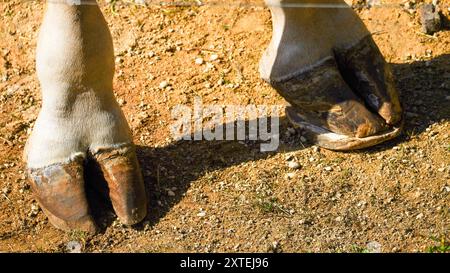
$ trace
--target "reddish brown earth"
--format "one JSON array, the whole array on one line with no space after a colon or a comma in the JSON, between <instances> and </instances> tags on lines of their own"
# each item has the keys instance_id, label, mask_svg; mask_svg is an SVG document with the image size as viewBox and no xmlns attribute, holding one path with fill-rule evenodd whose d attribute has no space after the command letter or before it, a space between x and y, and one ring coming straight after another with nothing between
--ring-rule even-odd
<instances>
[{"instance_id":1,"label":"reddish brown earth","mask_svg":"<svg viewBox=\"0 0 450 273\"><path fill-rule=\"evenodd\" d=\"M0 1L0 251L50 252L67 251L67 243L78 241L86 252L357 252L373 251L375 244L384 252L419 252L445 250L449 248L450 139L450 32L448 27L432 36L421 34L418 13L401 7L358 9L358 13L367 25L386 58L392 64L406 112L406 128L404 134L396 140L360 152L338 153L316 148L304 141L300 132L289 133L287 121L282 117L282 144L279 152L261 153L257 143L189 141L175 142L170 137L171 109L179 103L191 105L195 96L201 96L204 104L283 104L282 98L260 79L257 71L259 59L271 36L270 13L263 6L163 7L157 6L143 7L117 4L114 9L105 0L100 2L114 39L116 55L115 91L133 131L150 199L150 210L147 219L137 227L127 228L118 223L106 201L92 197L92 207L102 229L100 234L91 237L80 233L64 233L53 228L35 202L27 182L21 155L26 140L38 113L41 102L39 86L36 78L34 58L37 34L44 9L42 1ZM302 166L299 170L289 169L287 160L290 156ZM450 1L440 1L445 7L442 14L449 20ZM158 87L165 80L170 86L162 90ZM194 60L201 56L205 63L199 66ZM96 183L99 179L91 177L88 183ZM217 60L209 61L214 54L219 56ZM256 1L245 1L251 4L261 3ZM389 0L382 3L401 3Z\"/></svg>"}]
</instances>

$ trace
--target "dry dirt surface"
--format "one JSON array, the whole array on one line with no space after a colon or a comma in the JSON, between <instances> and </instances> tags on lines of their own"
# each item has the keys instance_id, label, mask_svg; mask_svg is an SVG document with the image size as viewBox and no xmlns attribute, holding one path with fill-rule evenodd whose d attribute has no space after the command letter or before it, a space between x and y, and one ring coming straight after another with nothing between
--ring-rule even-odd
<instances>
[{"instance_id":1,"label":"dry dirt surface","mask_svg":"<svg viewBox=\"0 0 450 273\"><path fill-rule=\"evenodd\" d=\"M432 35L422 34L417 9L423 1L384 1L389 7L357 8L386 58L392 64L406 113L406 129L399 139L375 147L356 152L340 153L320 149L309 144L300 131L290 128L283 113L281 117L281 146L277 152L261 153L258 143L250 141L174 141L170 134L171 109L178 104L192 105L195 97L200 95L204 104L233 105L259 104L283 105L283 99L258 77L258 61L271 36L271 20L268 10L255 1L244 1L234 5L192 6L180 7L127 5L117 1L99 1L113 35L116 57L115 94L125 113L133 132L150 202L149 214L144 222L130 229L117 222L107 199L98 198L96 192L90 192L93 212L102 230L99 235L89 236L78 232L64 233L52 227L33 199L24 170L22 150L41 106L40 88L36 77L34 60L37 34L44 10L44 1L2 1L0 7L0 252L59 252L64 251L101 252L412 252L444 252L449 250L450 138L450 59L449 2L441 1L444 29ZM94 170L87 183L99 183Z\"/></svg>"}]
</instances>

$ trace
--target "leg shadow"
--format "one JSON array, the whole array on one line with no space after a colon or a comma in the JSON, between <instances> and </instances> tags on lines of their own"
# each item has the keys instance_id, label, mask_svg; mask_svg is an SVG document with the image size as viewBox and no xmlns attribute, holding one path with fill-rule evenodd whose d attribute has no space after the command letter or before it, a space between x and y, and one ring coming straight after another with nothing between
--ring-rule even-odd
<instances>
[{"instance_id":1,"label":"leg shadow","mask_svg":"<svg viewBox=\"0 0 450 273\"><path fill-rule=\"evenodd\" d=\"M280 117L280 144L279 149L273 152L260 152L262 142L245 140L246 141L178 141L162 147L137 146L137 154L143 176L147 194L149 211L145 220L133 227L138 230L142 229L147 225L153 226L170 211L172 207L179 203L189 189L192 182L214 171L238 165L243 163L265 159L279 153L294 151L308 147L310 145L303 141L299 130L287 134L289 124L285 117ZM99 167L94 160L87 160L85 172L86 187L92 213L103 233L116 219L108 194L108 189ZM215 184L220 182L211 177L210 183ZM248 133L248 122L246 122L246 132ZM228 128L225 123L223 128Z\"/></svg>"},{"instance_id":2,"label":"leg shadow","mask_svg":"<svg viewBox=\"0 0 450 273\"><path fill-rule=\"evenodd\" d=\"M137 146L137 153L144 178L149 204L149 212L143 223L153 226L170 211L172 207L179 203L189 189L192 182L214 171L249 162L265 159L278 153L282 153L304 149L311 145L300 140L301 133L298 129L295 134L287 135L289 125L287 119L283 117L280 120L280 148L273 152L260 152L260 143L255 141L179 141L164 147ZM389 149L425 131L431 124L450 119L450 101L448 97L450 93L450 55L445 54L429 61L419 61L409 64L392 64L398 87L405 111L405 128L403 133L400 137L376 146L358 151L352 151L352 153L374 153ZM88 193L94 217L98 220L100 227L104 230L116 219L109 200L106 184L93 160L88 162L86 170L86 182L92 186ZM220 183L212 174L210 180L211 184ZM133 227L139 230L145 227L142 223ZM99 194L105 197L101 200L97 198Z\"/></svg>"},{"instance_id":3,"label":"leg shadow","mask_svg":"<svg viewBox=\"0 0 450 273\"><path fill-rule=\"evenodd\" d=\"M396 79L396 83L405 112L405 127L401 136L393 140L380 145L359 151L363 153L367 152L371 153L389 149L418 135L424 132L429 126L438 122L450 120L450 54L445 54L426 61L418 61L408 64L391 64Z\"/></svg>"}]
</instances>

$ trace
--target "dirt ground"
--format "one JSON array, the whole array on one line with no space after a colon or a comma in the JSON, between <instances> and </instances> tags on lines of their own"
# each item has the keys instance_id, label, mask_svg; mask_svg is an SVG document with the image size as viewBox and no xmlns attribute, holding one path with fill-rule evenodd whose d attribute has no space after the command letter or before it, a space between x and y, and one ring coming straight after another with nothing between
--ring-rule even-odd
<instances>
[{"instance_id":1,"label":"dirt ground","mask_svg":"<svg viewBox=\"0 0 450 273\"><path fill-rule=\"evenodd\" d=\"M43 1L2 1L0 8L0 252L64 252L78 242L82 252L428 252L448 251L450 236L449 198L450 188L450 34L448 26L433 36L422 34L417 8L423 1L383 1L397 6L357 9L386 58L392 64L406 113L406 127L402 137L379 146L357 152L338 153L312 147L302 136L302 132L292 130L282 114L281 147L277 152L261 153L257 142L245 141L173 141L170 133L171 109L178 104L192 105L194 96L201 96L204 104L235 105L257 104L283 105L283 99L258 77L258 61L271 36L270 12L256 1L243 1L249 5L223 5L196 7L173 7L125 5L114 1L99 1L114 38L116 59L115 92L133 131L150 201L149 215L143 223L131 228L124 227L116 219L106 199L91 198L93 211L103 232L94 236L77 233L64 233L53 228L35 202L27 182L21 157L25 142L36 118L41 104L40 90L35 71L35 55L36 39L44 8ZM288 160L298 162L301 167L295 170L288 167ZM449 17L449 0L444 3L443 15ZM95 175L88 178L90 184L97 181ZM202 64L196 63L198 57L204 60ZM163 81L168 86L160 88Z\"/></svg>"}]
</instances>

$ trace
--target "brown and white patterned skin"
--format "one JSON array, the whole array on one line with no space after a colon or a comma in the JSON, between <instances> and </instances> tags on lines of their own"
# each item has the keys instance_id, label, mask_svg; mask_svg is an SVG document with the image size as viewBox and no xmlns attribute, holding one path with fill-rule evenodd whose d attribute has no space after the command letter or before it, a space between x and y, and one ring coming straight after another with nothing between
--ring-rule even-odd
<instances>
[{"instance_id":1,"label":"brown and white patterned skin","mask_svg":"<svg viewBox=\"0 0 450 273\"><path fill-rule=\"evenodd\" d=\"M43 105L25 150L25 155L31 184L37 200L53 225L64 230L80 230L93 233L97 230L95 223L90 215L85 193L83 171L85 159L96 160L108 184L110 196L115 211L122 223L132 225L141 221L147 214L147 203L144 185L128 125L124 116L113 95L114 55L111 35L104 18L95 0L82 0L79 6L75 0L49 0L40 32L36 58L38 78L41 84ZM301 3L330 4L344 5L343 0L266 0L273 17L273 38L260 62L261 77L272 84L291 104L291 121L309 130L317 139L318 144L331 149L344 150L369 146L396 136L401 118L401 109L397 93L387 66L373 41L367 38L368 32L362 22L350 8L292 8L289 4Z\"/></svg>"}]
</instances>

